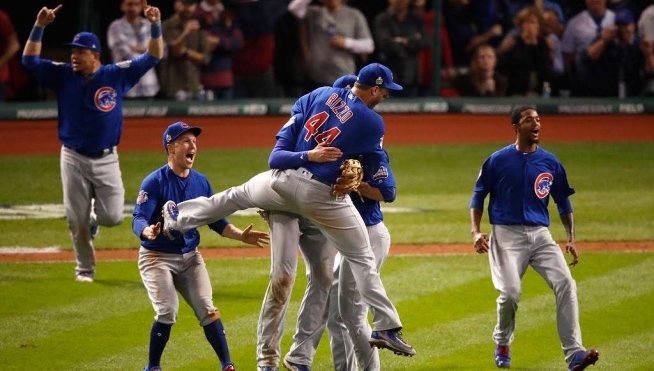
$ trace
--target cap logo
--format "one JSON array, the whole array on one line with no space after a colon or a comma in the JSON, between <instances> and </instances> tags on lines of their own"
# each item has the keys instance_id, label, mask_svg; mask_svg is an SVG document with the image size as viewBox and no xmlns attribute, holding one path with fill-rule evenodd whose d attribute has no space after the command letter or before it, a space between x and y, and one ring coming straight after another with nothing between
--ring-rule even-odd
<instances>
[{"instance_id":1,"label":"cap logo","mask_svg":"<svg viewBox=\"0 0 654 371\"><path fill-rule=\"evenodd\" d=\"M166 137L166 142L169 143L171 141L172 137L170 134L167 134Z\"/></svg>"},{"instance_id":2,"label":"cap logo","mask_svg":"<svg viewBox=\"0 0 654 371\"><path fill-rule=\"evenodd\" d=\"M381 76L379 77L375 80L376 85L382 85L383 83L383 79Z\"/></svg>"},{"instance_id":3,"label":"cap logo","mask_svg":"<svg viewBox=\"0 0 654 371\"><path fill-rule=\"evenodd\" d=\"M187 123L182 122L181 125L180 123L181 128L186 129L190 127Z\"/></svg>"}]
</instances>

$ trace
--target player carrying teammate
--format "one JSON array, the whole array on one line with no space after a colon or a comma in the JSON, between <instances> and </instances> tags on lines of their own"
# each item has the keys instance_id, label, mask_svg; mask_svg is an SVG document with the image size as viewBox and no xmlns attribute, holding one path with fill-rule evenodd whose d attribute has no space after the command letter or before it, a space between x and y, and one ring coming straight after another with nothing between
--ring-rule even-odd
<instances>
[{"instance_id":1,"label":"player carrying teammate","mask_svg":"<svg viewBox=\"0 0 654 371\"><path fill-rule=\"evenodd\" d=\"M37 77L41 85L56 93L58 106L58 137L62 144L60 164L65 211L77 262L75 272L77 281L93 283L95 272L95 258L93 242L98 225L113 226L122 223L124 216L124 190L116 147L120 141L123 121L122 102L125 93L133 87L145 73L156 65L163 56L163 44L159 9L148 5L143 1L144 14L151 23L151 38L146 52L132 60L103 66L100 61L101 44L97 36L89 32L79 32L67 46L71 47L71 63L55 62L40 58L41 44L44 28L53 22L62 5L52 9L44 7L39 11L36 21L24 49L22 61L24 66Z\"/></svg>"},{"instance_id":2,"label":"player carrying teammate","mask_svg":"<svg viewBox=\"0 0 654 371\"><path fill-rule=\"evenodd\" d=\"M509 368L511 364L509 347L514 338L516 312L521 292L521 280L528 266L532 266L546 281L553 290L556 298L558 332L564 354L570 371L581 371L598 360L600 354L594 349L587 351L582 345L576 285L561 249L554 240L548 228L550 224L548 205L550 194L555 201L568 238L565 250L573 255L572 267L578 263L576 248L572 207L568 197L576 192L569 185L564 167L555 156L539 147L540 118L536 110L528 105L515 108L511 115L511 123L516 134L516 141L492 154L483 164L476 183L470 206L470 217L474 246L479 254L488 252L493 283L500 295L497 300L498 322L492 335L496 345L494 357L497 368ZM480 226L485 197L490 193L489 216L491 226L490 245L486 234L481 232Z\"/></svg>"},{"instance_id":3,"label":"player carrying teammate","mask_svg":"<svg viewBox=\"0 0 654 371\"><path fill-rule=\"evenodd\" d=\"M400 90L401 86L393 82L392 74L388 68L379 64L369 64L360 71L357 82L351 90L322 87L302 97L296 102L297 114L292 117L278 135L279 139L274 150L284 152L289 169L268 171L257 175L242 185L230 188L209 198L202 197L180 203L168 202L164 208L164 233L173 237L186 230L213 222L238 210L255 207L267 210L286 211L304 216L317 226L350 264L356 284L364 302L373 308L373 318L374 330L369 340L370 344L382 348L387 348L397 353L410 356L415 355L415 349L405 342L400 335L402 324L395 308L386 293L377 270L366 227L360 215L355 209L349 196L337 197L332 196L332 186L340 175L341 161L320 163L308 162L307 152L324 142L343 151L343 158L355 158L360 155L384 153L381 144L384 133L383 119L371 109L389 96L391 90Z\"/></svg>"},{"instance_id":4,"label":"player carrying teammate","mask_svg":"<svg viewBox=\"0 0 654 371\"><path fill-rule=\"evenodd\" d=\"M200 127L192 127L182 121L169 125L163 136L163 143L168 156L168 163L148 175L142 183L134 210L133 231L141 240L138 263L140 274L156 314L150 333L149 362L144 371L161 371L160 360L170 335L172 325L176 322L179 305L177 290L192 308L204 331L206 337L219 358L223 371L234 371L220 314L213 304L212 287L204 261L197 248L201 239L197 229L192 229L172 241L160 234L162 218L160 211L166 200L183 201L194 197L211 196L213 192L208 180L204 175L192 169L197 153L196 139L201 132ZM267 233L252 231L252 224L242 231L224 218L210 224L209 228L228 238L259 246L266 242Z\"/></svg>"}]
</instances>

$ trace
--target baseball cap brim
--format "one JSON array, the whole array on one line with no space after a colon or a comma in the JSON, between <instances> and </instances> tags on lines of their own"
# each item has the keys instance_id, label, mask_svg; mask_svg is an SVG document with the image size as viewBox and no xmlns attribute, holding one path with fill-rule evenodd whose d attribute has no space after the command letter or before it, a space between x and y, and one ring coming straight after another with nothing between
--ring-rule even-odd
<instances>
[{"instance_id":1,"label":"baseball cap brim","mask_svg":"<svg viewBox=\"0 0 654 371\"><path fill-rule=\"evenodd\" d=\"M391 83L387 83L383 84L384 87L390 90L400 91L404 88L400 85L394 82L389 82Z\"/></svg>"},{"instance_id":2,"label":"baseball cap brim","mask_svg":"<svg viewBox=\"0 0 654 371\"><path fill-rule=\"evenodd\" d=\"M72 47L77 47L87 49L91 49L89 50L95 51L95 49L86 45L78 43L66 43L62 45Z\"/></svg>"}]
</instances>

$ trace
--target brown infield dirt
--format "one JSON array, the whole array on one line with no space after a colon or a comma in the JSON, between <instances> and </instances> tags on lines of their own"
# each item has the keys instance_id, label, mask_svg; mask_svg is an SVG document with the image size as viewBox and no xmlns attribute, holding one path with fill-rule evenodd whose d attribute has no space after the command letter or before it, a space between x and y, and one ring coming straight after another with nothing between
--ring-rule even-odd
<instances>
[{"instance_id":1,"label":"brown infield dirt","mask_svg":"<svg viewBox=\"0 0 654 371\"><path fill-rule=\"evenodd\" d=\"M162 133L166 126L176 121L182 121L204 128L198 142L200 150L204 148L246 148L259 147L272 148L275 141L274 136L287 119L283 116L239 117L178 117L156 118L125 118L120 151L141 151L160 150L163 156ZM386 135L384 145L483 143L493 142L501 145L513 141L514 135L507 115L436 114L432 115L385 114ZM618 142L623 141L654 142L654 128L652 115L541 115L543 144L546 148L548 142ZM15 121L0 121L0 130L3 134L3 144L0 148L0 155L39 154L57 154L61 146L57 139L57 124L55 120ZM440 244L436 245L393 245L390 255L448 254L475 253L472 244ZM588 251L654 251L654 241L637 242L577 242L577 251L581 254ZM232 248L201 248L204 258L269 257L269 248L236 247ZM0 254L0 261L75 261L72 250L53 253L24 253ZM98 250L95 257L99 260L136 259L138 254L137 250Z\"/></svg>"}]
</instances>

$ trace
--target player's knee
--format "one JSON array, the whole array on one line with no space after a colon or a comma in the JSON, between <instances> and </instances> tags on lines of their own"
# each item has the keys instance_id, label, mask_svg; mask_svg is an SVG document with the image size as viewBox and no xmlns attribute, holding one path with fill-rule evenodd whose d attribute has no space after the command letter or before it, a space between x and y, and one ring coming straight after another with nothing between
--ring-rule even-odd
<instances>
[{"instance_id":1,"label":"player's knee","mask_svg":"<svg viewBox=\"0 0 654 371\"><path fill-rule=\"evenodd\" d=\"M219 311L215 309L211 310L209 310L204 313L204 315L199 318L200 324L203 327L216 321L221 318L221 315Z\"/></svg>"},{"instance_id":2,"label":"player's knee","mask_svg":"<svg viewBox=\"0 0 654 371\"><path fill-rule=\"evenodd\" d=\"M155 321L165 324L172 325L176 323L177 313L176 311L166 308L161 308L157 313Z\"/></svg>"},{"instance_id":3,"label":"player's knee","mask_svg":"<svg viewBox=\"0 0 654 371\"><path fill-rule=\"evenodd\" d=\"M324 265L320 265L312 268L307 277L310 282L318 287L322 290L330 290L333 282L333 270L328 267Z\"/></svg>"},{"instance_id":4,"label":"player's knee","mask_svg":"<svg viewBox=\"0 0 654 371\"><path fill-rule=\"evenodd\" d=\"M295 278L295 274L285 274L280 277L272 278L270 283L271 287L272 299L279 303L285 303L290 295L294 284Z\"/></svg>"},{"instance_id":5,"label":"player's knee","mask_svg":"<svg viewBox=\"0 0 654 371\"><path fill-rule=\"evenodd\" d=\"M103 215L97 214L97 220L98 224L103 226L110 227L116 226L122 224L124 220L124 216L122 212L116 212L108 213Z\"/></svg>"},{"instance_id":6,"label":"player's knee","mask_svg":"<svg viewBox=\"0 0 654 371\"><path fill-rule=\"evenodd\" d=\"M500 295L501 296L497 299L499 303L518 303L521 295L521 288L519 287L506 287L501 290Z\"/></svg>"},{"instance_id":7,"label":"player's knee","mask_svg":"<svg viewBox=\"0 0 654 371\"><path fill-rule=\"evenodd\" d=\"M555 293L576 293L577 289L576 282L571 276L567 276L555 282L553 282L552 287Z\"/></svg>"}]
</instances>

